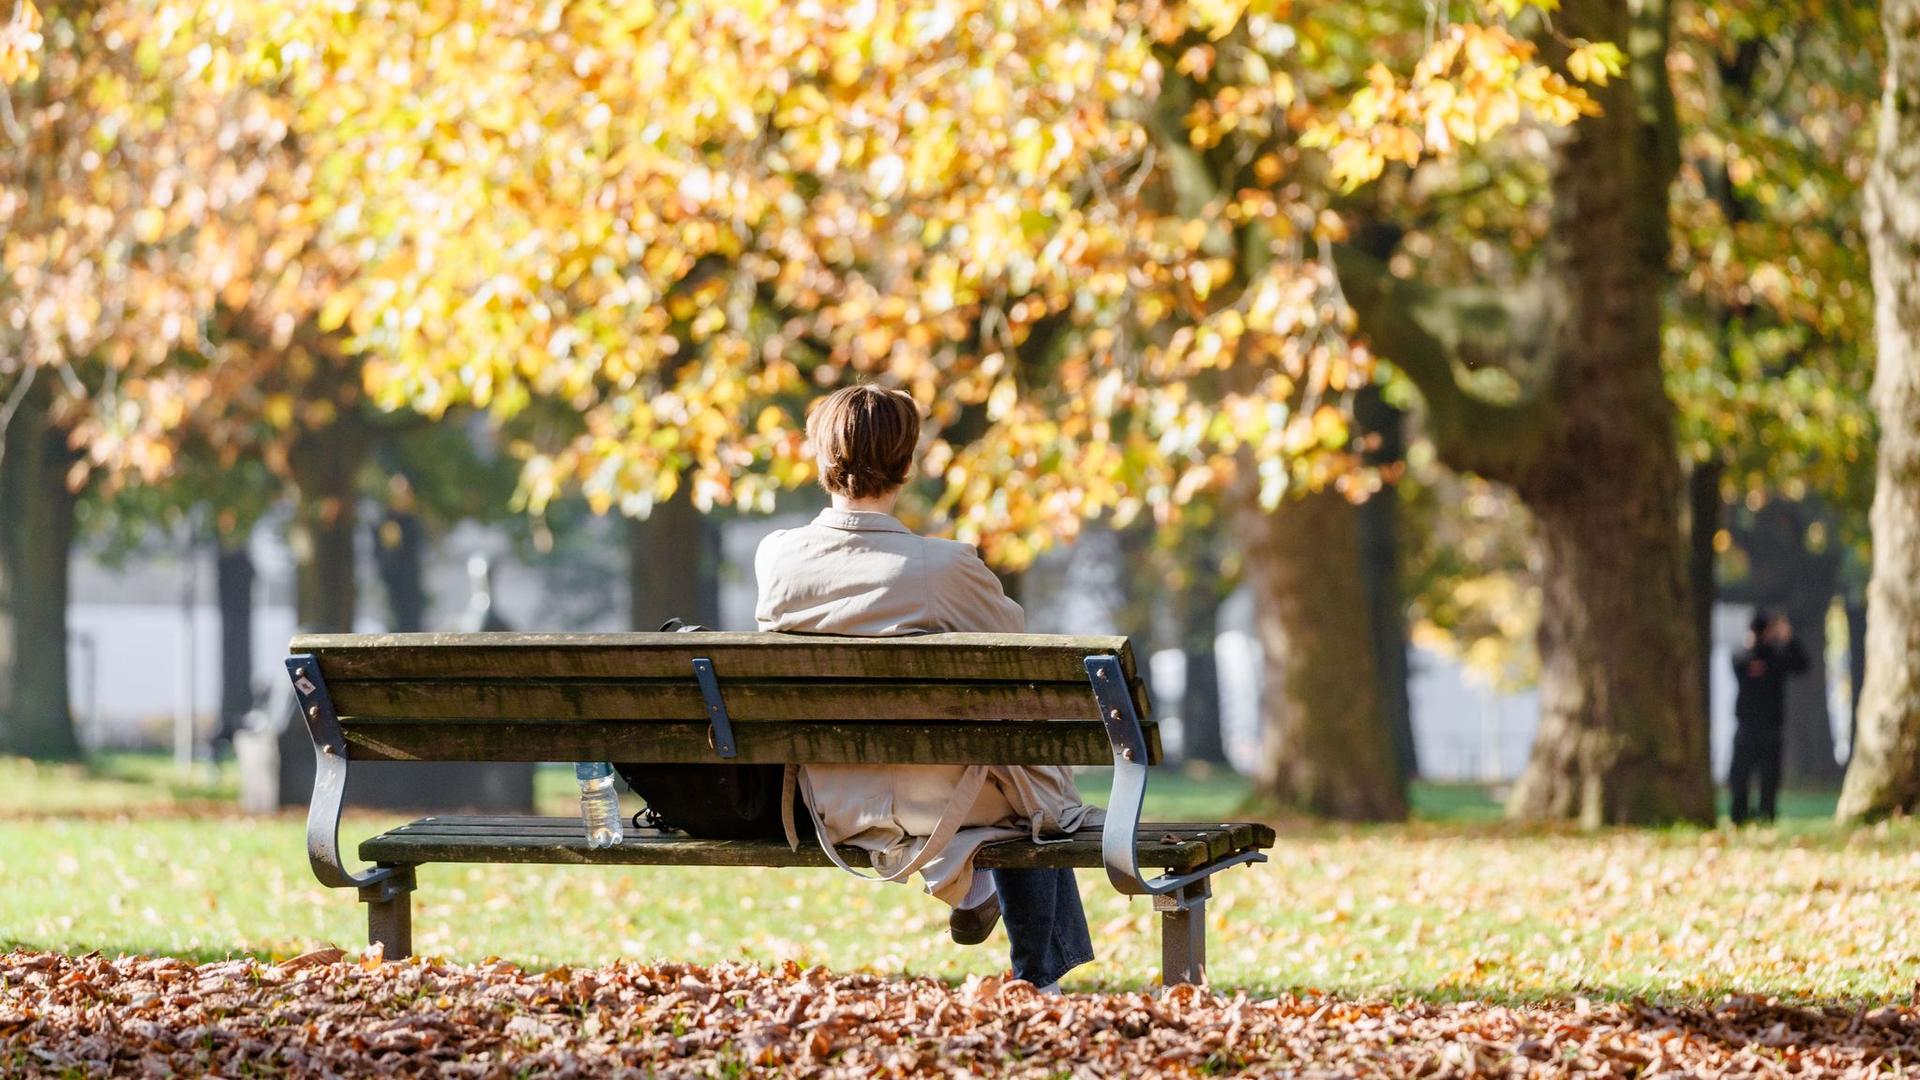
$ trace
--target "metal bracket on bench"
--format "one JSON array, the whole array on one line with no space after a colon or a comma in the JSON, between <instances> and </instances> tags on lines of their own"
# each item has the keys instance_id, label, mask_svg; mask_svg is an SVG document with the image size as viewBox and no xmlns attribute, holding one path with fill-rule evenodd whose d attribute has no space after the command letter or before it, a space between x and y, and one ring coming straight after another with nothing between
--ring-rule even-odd
<instances>
[{"instance_id":1,"label":"metal bracket on bench","mask_svg":"<svg viewBox=\"0 0 1920 1080\"><path fill-rule=\"evenodd\" d=\"M1118 656L1088 656L1084 662L1114 757L1114 777L1102 839L1102 856L1110 882L1121 894L1159 896L1173 892L1231 866L1266 861L1259 851L1241 852L1189 872L1143 879L1138 865L1137 834L1148 774L1149 746Z\"/></svg>"},{"instance_id":2,"label":"metal bracket on bench","mask_svg":"<svg viewBox=\"0 0 1920 1080\"><path fill-rule=\"evenodd\" d=\"M738 755L727 710L719 689L711 659L700 657L691 661L704 698L710 721L709 742L721 758L732 758Z\"/></svg>"},{"instance_id":3,"label":"metal bracket on bench","mask_svg":"<svg viewBox=\"0 0 1920 1080\"><path fill-rule=\"evenodd\" d=\"M311 869L323 885L334 888L356 887L365 890L389 880L398 872L394 867L377 867L357 876L344 867L339 854L338 824L343 802L348 764L348 747L317 659L311 654L293 654L285 662L294 686L297 702L315 747L316 765L308 817L307 844Z\"/></svg>"}]
</instances>

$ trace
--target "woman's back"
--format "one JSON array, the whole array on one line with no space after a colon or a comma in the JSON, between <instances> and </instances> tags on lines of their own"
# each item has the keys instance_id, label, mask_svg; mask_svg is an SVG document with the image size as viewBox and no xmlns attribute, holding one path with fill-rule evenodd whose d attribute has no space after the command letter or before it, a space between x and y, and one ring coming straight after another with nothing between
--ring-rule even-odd
<instances>
[{"instance_id":1,"label":"woman's back","mask_svg":"<svg viewBox=\"0 0 1920 1080\"><path fill-rule=\"evenodd\" d=\"M866 636L951 632L1019 633L1025 616L970 545L914 535L890 513L910 472L920 433L919 409L909 395L872 386L853 386L820 399L808 412L807 440L834 505L806 526L772 533L762 541L755 560L758 594L755 619L761 630ZM1081 803L1070 770L1060 766L815 764L795 770L825 852L838 863L841 844L864 849L887 880L903 880L918 870L931 893L953 907L948 929L958 944L979 943L1005 912L1015 974L1042 987L1055 987L1062 974L1093 956L1072 871L1067 869L974 871L974 857L982 845L1029 836L1056 837L1098 824L1100 812Z\"/></svg>"},{"instance_id":2,"label":"woman's back","mask_svg":"<svg viewBox=\"0 0 1920 1080\"><path fill-rule=\"evenodd\" d=\"M762 541L754 562L759 594L755 618L761 630L879 636L940 632L1022 632L1024 615L969 544L915 535L889 513L827 509L806 526L774 532Z\"/></svg>"}]
</instances>

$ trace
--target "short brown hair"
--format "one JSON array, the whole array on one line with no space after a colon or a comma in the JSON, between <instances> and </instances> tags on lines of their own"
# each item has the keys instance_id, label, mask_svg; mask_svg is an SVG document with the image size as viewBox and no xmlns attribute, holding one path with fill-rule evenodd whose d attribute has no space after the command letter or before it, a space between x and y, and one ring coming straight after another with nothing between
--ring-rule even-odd
<instances>
[{"instance_id":1,"label":"short brown hair","mask_svg":"<svg viewBox=\"0 0 1920 1080\"><path fill-rule=\"evenodd\" d=\"M908 393L865 384L843 388L813 403L807 415L806 435L823 464L820 482L829 492L856 498L878 497L906 483L921 429L920 409Z\"/></svg>"}]
</instances>

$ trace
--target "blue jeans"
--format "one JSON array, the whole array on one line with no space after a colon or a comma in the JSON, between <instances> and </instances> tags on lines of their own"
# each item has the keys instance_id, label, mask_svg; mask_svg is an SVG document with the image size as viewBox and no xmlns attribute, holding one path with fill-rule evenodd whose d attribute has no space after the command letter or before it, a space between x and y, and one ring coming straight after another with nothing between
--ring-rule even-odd
<instances>
[{"instance_id":1,"label":"blue jeans","mask_svg":"<svg viewBox=\"0 0 1920 1080\"><path fill-rule=\"evenodd\" d=\"M1074 968L1094 959L1087 923L1072 868L996 870L991 871L1010 943L1013 975L1040 987L1055 983Z\"/></svg>"}]
</instances>

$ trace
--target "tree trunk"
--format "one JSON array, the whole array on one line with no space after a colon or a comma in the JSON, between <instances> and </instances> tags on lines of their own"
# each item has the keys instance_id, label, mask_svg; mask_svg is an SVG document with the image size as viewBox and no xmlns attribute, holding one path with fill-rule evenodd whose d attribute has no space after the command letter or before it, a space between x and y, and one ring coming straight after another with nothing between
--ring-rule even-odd
<instances>
[{"instance_id":1,"label":"tree trunk","mask_svg":"<svg viewBox=\"0 0 1920 1080\"><path fill-rule=\"evenodd\" d=\"M357 509L357 476L366 456L366 440L357 425L346 420L303 435L289 456L297 496L288 540L295 564L296 625L303 633L352 633L357 609L356 537ZM295 714L280 731L278 796L281 806L301 805L310 798L315 768L314 753L305 723Z\"/></svg>"},{"instance_id":2,"label":"tree trunk","mask_svg":"<svg viewBox=\"0 0 1920 1080\"><path fill-rule=\"evenodd\" d=\"M404 509L389 509L373 530L375 563L387 601L389 629L394 632L417 632L426 629L428 597L425 587L424 565L427 545L425 527L418 515Z\"/></svg>"},{"instance_id":3,"label":"tree trunk","mask_svg":"<svg viewBox=\"0 0 1920 1080\"><path fill-rule=\"evenodd\" d=\"M1701 660L1698 670L1701 722L1711 734L1711 673L1707 662L1712 655L1714 610L1717 600L1717 556L1715 540L1722 524L1724 505L1720 487L1724 467L1718 460L1697 461L1687 477L1688 494L1689 578L1693 601L1693 629L1697 652Z\"/></svg>"},{"instance_id":4,"label":"tree trunk","mask_svg":"<svg viewBox=\"0 0 1920 1080\"><path fill-rule=\"evenodd\" d=\"M253 592L256 573L247 544L248 536L243 533L222 540L217 553L216 576L221 634L221 688L219 740L230 742L254 704L253 641Z\"/></svg>"},{"instance_id":5,"label":"tree trunk","mask_svg":"<svg viewBox=\"0 0 1920 1080\"><path fill-rule=\"evenodd\" d=\"M1189 578L1180 598L1181 646L1184 657L1185 678L1179 706L1183 760L1223 764L1227 761L1222 728L1219 672L1215 648L1222 597L1219 559L1211 544L1204 541L1194 544L1194 563L1188 568Z\"/></svg>"},{"instance_id":6,"label":"tree trunk","mask_svg":"<svg viewBox=\"0 0 1920 1080\"><path fill-rule=\"evenodd\" d=\"M1281 802L1322 815L1348 820L1401 820L1407 815L1406 793L1392 738L1380 703L1373 650L1374 638L1358 562L1358 513L1337 493L1325 492L1287 500L1267 514L1250 502L1240 515L1248 578L1254 590L1256 626L1264 651L1262 787Z\"/></svg>"},{"instance_id":7,"label":"tree trunk","mask_svg":"<svg viewBox=\"0 0 1920 1080\"><path fill-rule=\"evenodd\" d=\"M1510 815L1527 819L1576 819L1584 825L1712 819L1712 797L1696 647L1677 523L1662 501L1644 497L1637 516L1622 521L1634 485L1623 481L1610 498L1600 493L1564 502L1531 502L1542 546L1541 717L1530 758L1509 802Z\"/></svg>"},{"instance_id":8,"label":"tree trunk","mask_svg":"<svg viewBox=\"0 0 1920 1080\"><path fill-rule=\"evenodd\" d=\"M1849 762L1858 742L1859 718L1865 680L1866 662L1866 632L1867 620L1864 599L1849 590L1844 609L1847 623L1848 639L1849 716L1847 745Z\"/></svg>"},{"instance_id":9,"label":"tree trunk","mask_svg":"<svg viewBox=\"0 0 1920 1080\"><path fill-rule=\"evenodd\" d=\"M666 620L676 617L713 628L718 622L718 531L683 493L668 501L654 506L650 517L628 521L628 545L630 564L630 619L634 630L657 631Z\"/></svg>"},{"instance_id":10,"label":"tree trunk","mask_svg":"<svg viewBox=\"0 0 1920 1080\"><path fill-rule=\"evenodd\" d=\"M1379 693L1401 774L1408 781L1419 774L1409 691L1407 612L1400 579L1398 484L1390 483L1357 508L1361 571L1373 633L1373 649ZM1366 458L1372 466L1390 470L1404 461L1404 413L1386 402L1377 385L1363 388L1356 397L1355 416L1360 432L1370 443Z\"/></svg>"},{"instance_id":11,"label":"tree trunk","mask_svg":"<svg viewBox=\"0 0 1920 1080\"><path fill-rule=\"evenodd\" d=\"M82 755L71 715L67 641L67 619L70 553L75 523L75 499L66 477L75 459L65 432L50 421L48 375L21 402L4 434L0 459L0 751L51 760L74 760Z\"/></svg>"},{"instance_id":12,"label":"tree trunk","mask_svg":"<svg viewBox=\"0 0 1920 1080\"><path fill-rule=\"evenodd\" d=\"M1515 484L1536 519L1542 548L1541 722L1529 761L1509 801L1509 815L1522 819L1575 818L1585 825L1713 820L1713 803L1699 653L1681 523L1682 480L1674 439L1674 408L1663 383L1661 332L1669 253L1668 189L1677 151L1665 66L1667 15L1655 6L1581 0L1567 4L1555 27L1562 37L1637 43L1632 75L1597 91L1604 113L1578 122L1555 161L1548 269L1558 316L1552 331L1552 400L1557 416Z\"/></svg>"},{"instance_id":13,"label":"tree trunk","mask_svg":"<svg viewBox=\"0 0 1920 1080\"><path fill-rule=\"evenodd\" d=\"M1182 636L1181 621L1175 605L1167 602L1165 583L1157 565L1154 541L1157 528L1149 517L1114 531L1114 546L1120 569L1117 585L1119 601L1114 614L1117 631L1131 640L1138 663L1138 674L1147 687L1149 699L1158 714L1167 708L1168 702L1162 698L1162 688L1153 679L1151 658L1169 642L1179 642Z\"/></svg>"},{"instance_id":14,"label":"tree trunk","mask_svg":"<svg viewBox=\"0 0 1920 1080\"><path fill-rule=\"evenodd\" d=\"M1877 369L1872 394L1881 429L1871 521L1873 564L1867 599L1866 676L1858 712L1857 741L1837 812L1842 819L1855 820L1920 809L1920 0L1884 0L1881 11L1888 47L1887 70L1875 159L1868 184L1866 217L1875 292Z\"/></svg>"},{"instance_id":15,"label":"tree trunk","mask_svg":"<svg viewBox=\"0 0 1920 1080\"><path fill-rule=\"evenodd\" d=\"M1368 339L1417 385L1426 403L1429 432L1447 465L1511 484L1535 517L1542 550L1541 723L1531 757L1508 805L1519 818L1576 818L1585 824L1711 821L1713 806L1698 650L1681 525L1681 476L1674 440L1674 408L1663 387L1661 329L1669 250L1668 189L1678 158L1674 102L1665 67L1671 20L1661 1L1567 0L1542 46L1544 56L1564 60L1569 41L1585 38L1631 45L1628 76L1590 89L1603 111L1576 123L1555 154L1545 278L1551 293L1548 376L1517 402L1491 402L1461 385L1454 370L1462 340L1525 332L1505 296L1489 290L1439 290L1392 276L1382 261L1348 245L1334 250L1342 286ZM1533 343L1509 339L1506 349L1517 354Z\"/></svg>"},{"instance_id":16,"label":"tree trunk","mask_svg":"<svg viewBox=\"0 0 1920 1080\"><path fill-rule=\"evenodd\" d=\"M365 441L350 424L344 422L304 435L290 456L297 497L290 542L296 566L296 621L303 631L322 633L352 633L357 609L357 584L355 546L357 515L357 474L366 457Z\"/></svg>"}]
</instances>

